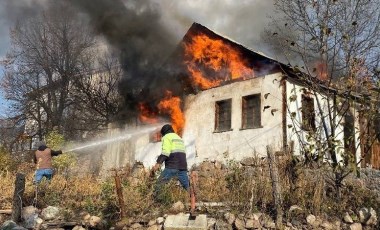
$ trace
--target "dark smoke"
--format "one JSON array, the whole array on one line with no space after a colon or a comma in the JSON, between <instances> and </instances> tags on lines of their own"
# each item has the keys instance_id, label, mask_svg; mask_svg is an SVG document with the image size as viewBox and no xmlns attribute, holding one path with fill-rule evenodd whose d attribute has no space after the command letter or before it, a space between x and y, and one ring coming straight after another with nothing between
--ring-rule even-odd
<instances>
[{"instance_id":1,"label":"dark smoke","mask_svg":"<svg viewBox=\"0 0 380 230\"><path fill-rule=\"evenodd\" d=\"M127 111L136 111L137 103L143 101L154 106L165 94L165 89L173 90L175 95L182 94L183 84L177 79L186 78L179 65L168 64L167 59L172 53L193 22L198 22L219 33L232 38L254 49L258 47L263 50L262 42L257 41L258 36L267 23L266 14L272 11L273 0L268 1L246 0L239 1L225 0L194 1L190 0L177 1L167 0L67 0L63 1L47 0L0 0L0 32L8 35L8 29L19 19L23 19L37 14L41 11L59 3L69 3L79 10L89 18L98 34L106 38L109 44L121 52L120 61L125 71L125 76L120 86L120 92L124 95ZM3 46L3 54L9 47L9 40L0 42L0 57Z\"/></svg>"},{"instance_id":2,"label":"dark smoke","mask_svg":"<svg viewBox=\"0 0 380 230\"><path fill-rule=\"evenodd\" d=\"M163 89L160 89L165 85L161 80L160 84L155 84L159 78L169 73L162 67L166 59L171 53L176 45L174 37L160 22L160 14L157 5L147 0L132 1L110 0L72 0L72 3L89 16L91 23L99 34L105 37L110 44L112 46L121 52L120 59L121 64L125 72L125 76L120 85L120 92L124 95L127 109L131 112L136 111L136 104L142 101L150 103L155 103L159 96L163 97Z\"/></svg>"},{"instance_id":3,"label":"dark smoke","mask_svg":"<svg viewBox=\"0 0 380 230\"><path fill-rule=\"evenodd\" d=\"M11 27L13 27L18 20L27 18L35 16L39 13L44 9L44 0L33 0L35 1L23 0L12 1L6 0L0 0L0 33L2 36L0 40L0 58L4 57L7 51L9 51L10 41L10 36L8 36Z\"/></svg>"}]
</instances>

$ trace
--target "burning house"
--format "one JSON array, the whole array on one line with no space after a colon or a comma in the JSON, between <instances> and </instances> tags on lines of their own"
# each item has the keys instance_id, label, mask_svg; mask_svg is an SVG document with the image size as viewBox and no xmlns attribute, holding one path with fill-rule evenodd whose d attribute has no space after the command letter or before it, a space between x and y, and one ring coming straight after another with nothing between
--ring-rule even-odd
<instances>
[{"instance_id":1,"label":"burning house","mask_svg":"<svg viewBox=\"0 0 380 230\"><path fill-rule=\"evenodd\" d=\"M143 96L138 104L139 111L138 118L126 127L132 127L159 123L161 117L166 117L185 141L189 166L206 160L218 160L224 162L230 160L239 160L249 157L266 157L266 149L269 145L278 153L289 153L297 155L308 155L312 157L315 152L327 149L327 133L321 130L333 130L327 127L335 126L335 155L326 154L326 160L343 160L344 151L349 152L351 158L358 162L364 154L360 144L359 135L355 130L360 130L359 113L354 106L345 105L348 112L344 114L337 113L333 123L323 120L329 109L339 107L331 97L331 93L337 95L334 90L323 86L323 82L286 65L247 48L242 45L215 33L202 25L194 23L185 35L173 54L166 62L164 69L170 69L170 74L155 80L151 85L164 85L158 90L151 90L149 95L157 95L153 101L144 100ZM143 162L145 166L152 166L161 151L157 128L156 132L140 135L120 144L110 146L103 158L103 168L118 167L137 161ZM315 84L321 85L316 93ZM113 129L112 133L119 133L118 129Z\"/></svg>"}]
</instances>

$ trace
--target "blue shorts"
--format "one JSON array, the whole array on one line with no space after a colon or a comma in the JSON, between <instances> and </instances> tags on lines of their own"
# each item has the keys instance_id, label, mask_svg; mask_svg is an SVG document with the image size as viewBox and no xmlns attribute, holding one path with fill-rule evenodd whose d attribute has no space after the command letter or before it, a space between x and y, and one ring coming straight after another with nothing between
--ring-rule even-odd
<instances>
[{"instance_id":1,"label":"blue shorts","mask_svg":"<svg viewBox=\"0 0 380 230\"><path fill-rule=\"evenodd\" d=\"M37 171L36 169L34 183L40 183L44 176L47 180L51 180L53 175L54 171L53 169L38 169Z\"/></svg>"}]
</instances>

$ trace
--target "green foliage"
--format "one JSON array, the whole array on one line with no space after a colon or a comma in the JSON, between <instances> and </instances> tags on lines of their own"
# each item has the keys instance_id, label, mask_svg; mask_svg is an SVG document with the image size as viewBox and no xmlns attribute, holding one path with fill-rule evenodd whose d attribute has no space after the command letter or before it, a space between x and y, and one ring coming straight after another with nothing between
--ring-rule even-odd
<instances>
[{"instance_id":1,"label":"green foliage","mask_svg":"<svg viewBox=\"0 0 380 230\"><path fill-rule=\"evenodd\" d=\"M97 213L97 209L100 208L96 205L91 197L86 197L85 199L83 208L88 212L91 213Z\"/></svg>"},{"instance_id":2,"label":"green foliage","mask_svg":"<svg viewBox=\"0 0 380 230\"><path fill-rule=\"evenodd\" d=\"M76 166L77 162L77 158L75 154L73 153L64 153L66 154L62 154L53 158L53 167L57 169L59 171L65 170L65 171L72 167Z\"/></svg>"},{"instance_id":3,"label":"green foliage","mask_svg":"<svg viewBox=\"0 0 380 230\"><path fill-rule=\"evenodd\" d=\"M162 185L156 199L159 203L163 205L168 206L174 202L175 202L172 191L175 185L171 183L172 184L167 183L169 184Z\"/></svg>"},{"instance_id":4,"label":"green foliage","mask_svg":"<svg viewBox=\"0 0 380 230\"><path fill-rule=\"evenodd\" d=\"M115 185L112 179L108 177L108 179L102 182L100 186L101 186L101 196L100 194L101 203L98 208L100 208L99 212L102 212L103 216L107 218L112 218L119 210L117 206L117 198L115 192Z\"/></svg>"},{"instance_id":5,"label":"green foliage","mask_svg":"<svg viewBox=\"0 0 380 230\"><path fill-rule=\"evenodd\" d=\"M115 191L115 186L111 179L109 179L104 181L103 181L101 185L101 196L103 199L110 200L114 200L115 198L115 194L114 189Z\"/></svg>"},{"instance_id":6,"label":"green foliage","mask_svg":"<svg viewBox=\"0 0 380 230\"><path fill-rule=\"evenodd\" d=\"M47 146L48 146L52 149L58 149L62 148L63 145L65 141L64 138L64 136L57 131L55 130L46 135L46 142Z\"/></svg>"}]
</instances>

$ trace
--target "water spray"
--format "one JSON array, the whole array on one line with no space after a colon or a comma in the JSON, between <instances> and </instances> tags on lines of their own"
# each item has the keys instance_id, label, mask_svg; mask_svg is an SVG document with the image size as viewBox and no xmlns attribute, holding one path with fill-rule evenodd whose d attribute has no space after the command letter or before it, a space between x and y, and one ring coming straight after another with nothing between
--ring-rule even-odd
<instances>
[{"instance_id":1,"label":"water spray","mask_svg":"<svg viewBox=\"0 0 380 230\"><path fill-rule=\"evenodd\" d=\"M117 142L130 139L130 138L134 136L152 132L153 131L162 126L164 124L154 124L154 126L152 126L140 129L124 132L116 136L112 136L106 139L100 140L91 141L78 146L78 145L69 149L64 149L63 152L69 152L82 149L103 145L110 143Z\"/></svg>"}]
</instances>

